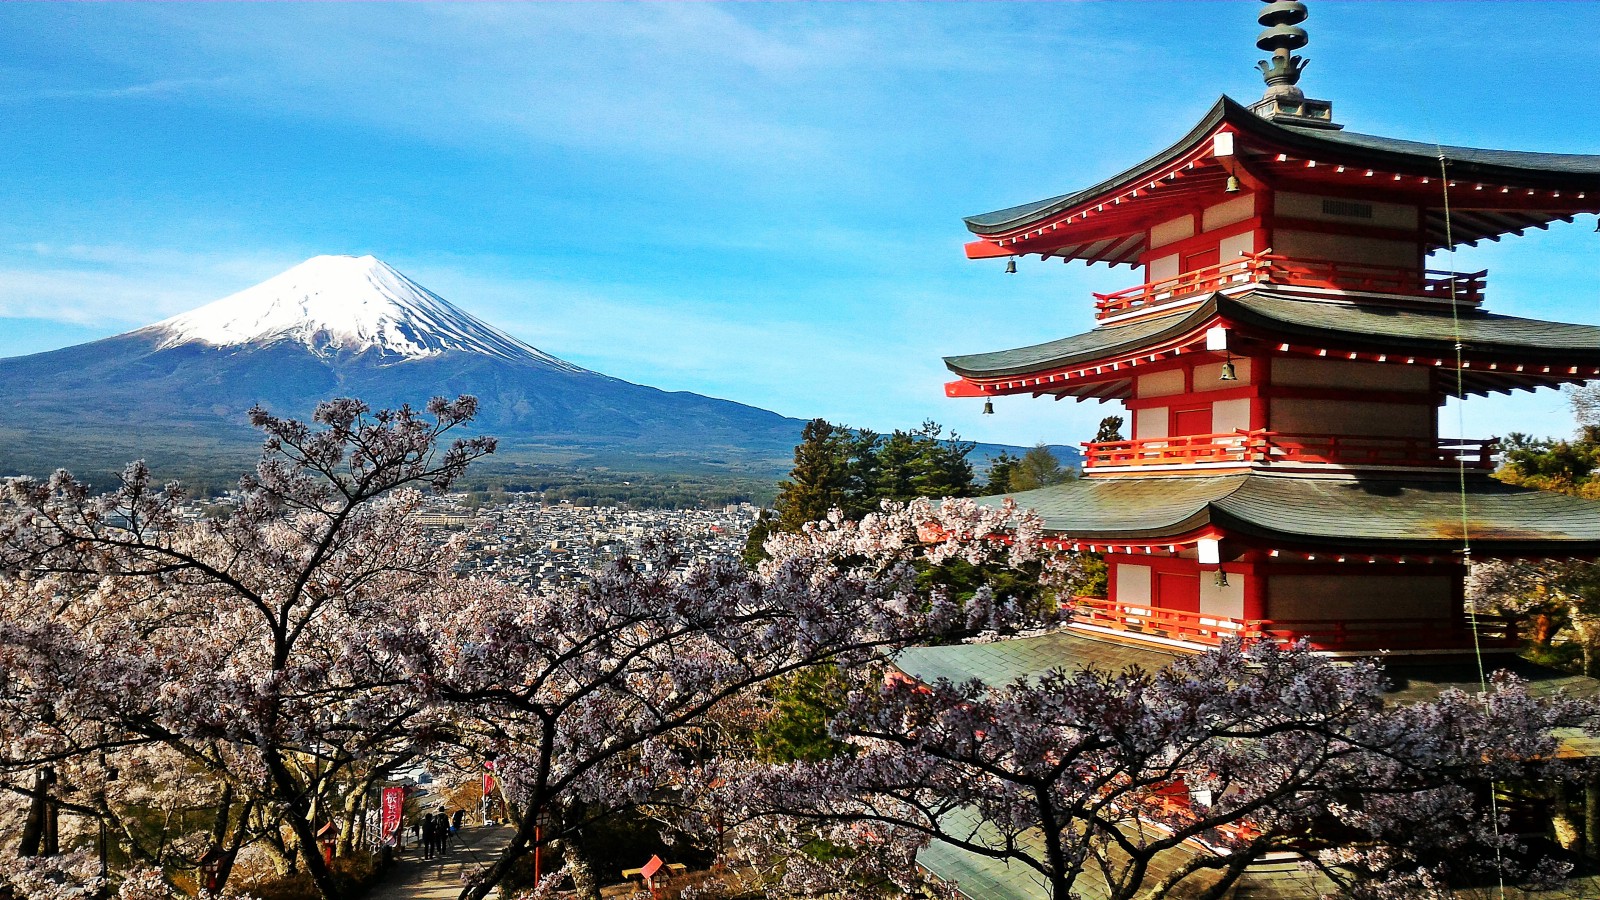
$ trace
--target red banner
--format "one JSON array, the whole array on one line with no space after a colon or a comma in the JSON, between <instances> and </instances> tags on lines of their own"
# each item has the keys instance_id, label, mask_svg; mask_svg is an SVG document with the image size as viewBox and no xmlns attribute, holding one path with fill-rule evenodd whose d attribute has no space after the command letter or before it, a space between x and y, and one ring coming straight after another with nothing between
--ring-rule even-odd
<instances>
[{"instance_id":1,"label":"red banner","mask_svg":"<svg viewBox=\"0 0 1600 900\"><path fill-rule=\"evenodd\" d=\"M382 792L380 833L383 845L396 846L402 825L405 789L401 787L386 787Z\"/></svg>"}]
</instances>

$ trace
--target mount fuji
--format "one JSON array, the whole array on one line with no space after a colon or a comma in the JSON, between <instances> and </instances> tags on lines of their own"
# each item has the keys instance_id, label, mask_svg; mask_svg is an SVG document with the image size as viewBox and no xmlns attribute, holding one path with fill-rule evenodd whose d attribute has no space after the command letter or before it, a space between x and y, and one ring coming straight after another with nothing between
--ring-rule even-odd
<instances>
[{"instance_id":1,"label":"mount fuji","mask_svg":"<svg viewBox=\"0 0 1600 900\"><path fill-rule=\"evenodd\" d=\"M432 395L474 394L481 400L476 428L501 438L501 459L697 470L733 469L766 474L784 469L804 423L762 409L686 392L669 392L593 372L538 349L465 312L374 257L318 256L246 290L132 332L60 350L0 360L0 472L45 472L58 465L100 468L140 456L181 469L254 450L260 437L244 423L246 410L259 403L276 413L307 417L320 399L351 395L378 407L423 404Z\"/></svg>"}]
</instances>

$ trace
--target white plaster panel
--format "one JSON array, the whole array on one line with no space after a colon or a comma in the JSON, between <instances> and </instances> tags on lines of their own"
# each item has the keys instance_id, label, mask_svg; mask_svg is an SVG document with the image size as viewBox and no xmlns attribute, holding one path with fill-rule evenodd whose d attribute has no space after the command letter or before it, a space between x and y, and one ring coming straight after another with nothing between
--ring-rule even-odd
<instances>
[{"instance_id":1,"label":"white plaster panel","mask_svg":"<svg viewBox=\"0 0 1600 900\"><path fill-rule=\"evenodd\" d=\"M1243 618L1244 606L1244 581L1246 576L1241 573L1228 573L1228 586L1217 587L1215 573L1202 571L1201 575L1200 590L1200 615L1224 618Z\"/></svg>"},{"instance_id":2,"label":"white plaster panel","mask_svg":"<svg viewBox=\"0 0 1600 900\"><path fill-rule=\"evenodd\" d=\"M1326 198L1322 196L1282 191L1275 193L1274 208L1279 217L1354 224L1397 229L1415 229L1418 225L1418 212L1416 207L1408 205L1366 201L1357 201L1371 210L1371 218L1325 212L1323 206L1325 198L1341 204L1351 202L1342 198Z\"/></svg>"},{"instance_id":3,"label":"white plaster panel","mask_svg":"<svg viewBox=\"0 0 1600 900\"><path fill-rule=\"evenodd\" d=\"M1392 391L1428 391L1430 384L1430 375L1427 369L1411 365L1326 359L1287 358L1273 360L1271 382L1276 385L1314 387L1330 387Z\"/></svg>"},{"instance_id":4,"label":"white plaster panel","mask_svg":"<svg viewBox=\"0 0 1600 900\"><path fill-rule=\"evenodd\" d=\"M1234 363L1236 379L1231 381L1222 381L1220 377L1224 363L1220 362L1195 366L1193 382L1196 391L1222 390L1251 384L1251 361L1247 358L1234 358Z\"/></svg>"},{"instance_id":5,"label":"white plaster panel","mask_svg":"<svg viewBox=\"0 0 1600 900\"><path fill-rule=\"evenodd\" d=\"M1283 228L1273 230L1272 245L1277 253L1295 259L1332 261L1405 268L1418 266L1418 244L1414 242L1303 231Z\"/></svg>"},{"instance_id":6,"label":"white plaster panel","mask_svg":"<svg viewBox=\"0 0 1600 900\"><path fill-rule=\"evenodd\" d=\"M1150 603L1152 594L1152 569L1148 566L1118 564L1115 602L1123 603L1144 604Z\"/></svg>"},{"instance_id":7,"label":"white plaster panel","mask_svg":"<svg viewBox=\"0 0 1600 900\"><path fill-rule=\"evenodd\" d=\"M1453 577L1441 575L1408 576L1404 575L1378 576L1272 575L1267 578L1267 619L1374 619L1446 617L1451 614Z\"/></svg>"},{"instance_id":8,"label":"white plaster panel","mask_svg":"<svg viewBox=\"0 0 1600 900\"><path fill-rule=\"evenodd\" d=\"M1169 416L1167 407L1152 407L1133 410L1134 420L1134 430L1131 438L1137 440L1169 437L1168 426Z\"/></svg>"},{"instance_id":9,"label":"white plaster panel","mask_svg":"<svg viewBox=\"0 0 1600 900\"><path fill-rule=\"evenodd\" d=\"M1153 282L1159 282L1177 277L1180 273L1180 260L1177 254L1151 259L1149 264L1148 281Z\"/></svg>"},{"instance_id":10,"label":"white plaster panel","mask_svg":"<svg viewBox=\"0 0 1600 900\"><path fill-rule=\"evenodd\" d=\"M1251 401L1248 397L1218 401L1213 404L1213 429L1215 433L1221 434L1239 430L1250 430L1250 407Z\"/></svg>"},{"instance_id":11,"label":"white plaster panel","mask_svg":"<svg viewBox=\"0 0 1600 900\"><path fill-rule=\"evenodd\" d=\"M1149 246L1153 248L1163 246L1195 235L1193 215L1185 215L1176 219L1158 224L1150 229Z\"/></svg>"},{"instance_id":12,"label":"white plaster panel","mask_svg":"<svg viewBox=\"0 0 1600 900\"><path fill-rule=\"evenodd\" d=\"M1202 216L1202 231L1207 232L1246 220L1253 216L1255 199L1253 195L1245 195L1205 209Z\"/></svg>"},{"instance_id":13,"label":"white plaster panel","mask_svg":"<svg viewBox=\"0 0 1600 900\"><path fill-rule=\"evenodd\" d=\"M1436 410L1432 406L1284 398L1273 398L1269 410L1268 428L1281 433L1353 435L1422 438L1432 438Z\"/></svg>"},{"instance_id":14,"label":"white plaster panel","mask_svg":"<svg viewBox=\"0 0 1600 900\"><path fill-rule=\"evenodd\" d=\"M1136 396L1140 398L1166 396L1184 393L1184 372L1177 368L1138 376Z\"/></svg>"},{"instance_id":15,"label":"white plaster panel","mask_svg":"<svg viewBox=\"0 0 1600 900\"><path fill-rule=\"evenodd\" d=\"M1219 243L1219 260L1223 263L1238 259L1241 255L1254 252L1255 231L1247 231L1221 239Z\"/></svg>"}]
</instances>

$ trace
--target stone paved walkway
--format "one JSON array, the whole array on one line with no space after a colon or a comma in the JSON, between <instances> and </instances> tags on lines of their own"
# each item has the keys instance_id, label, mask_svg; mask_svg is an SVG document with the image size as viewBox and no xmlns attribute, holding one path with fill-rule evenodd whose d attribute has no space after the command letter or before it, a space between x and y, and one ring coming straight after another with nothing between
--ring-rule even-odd
<instances>
[{"instance_id":1,"label":"stone paved walkway","mask_svg":"<svg viewBox=\"0 0 1600 900\"><path fill-rule=\"evenodd\" d=\"M488 866L513 833L513 829L503 826L465 826L451 843L443 856L424 861L418 848L410 847L397 858L392 868L367 896L368 900L454 900L463 888L464 880L480 868Z\"/></svg>"}]
</instances>

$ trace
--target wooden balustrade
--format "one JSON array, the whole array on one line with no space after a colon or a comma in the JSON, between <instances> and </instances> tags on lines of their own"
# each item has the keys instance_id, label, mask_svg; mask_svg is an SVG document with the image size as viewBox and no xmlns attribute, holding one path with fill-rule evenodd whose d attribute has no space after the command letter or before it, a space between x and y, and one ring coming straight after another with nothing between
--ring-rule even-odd
<instances>
[{"instance_id":1,"label":"wooden balustrade","mask_svg":"<svg viewBox=\"0 0 1600 900\"><path fill-rule=\"evenodd\" d=\"M1243 254L1239 258L1106 294L1094 293L1098 318L1128 314L1240 284L1252 283L1408 296L1475 306L1483 301L1488 271L1465 273L1326 261L1298 260L1264 251Z\"/></svg>"},{"instance_id":2,"label":"wooden balustrade","mask_svg":"<svg viewBox=\"0 0 1600 900\"><path fill-rule=\"evenodd\" d=\"M1269 640L1285 645L1304 639L1312 649L1325 651L1447 649L1465 649L1477 646L1497 649L1518 647L1521 641L1513 620L1504 617L1480 615L1473 619L1454 622L1437 619L1407 618L1318 620L1301 619L1247 620L1088 597L1075 597L1070 606L1072 622L1124 633L1134 640L1141 637L1207 647L1218 646L1226 639Z\"/></svg>"},{"instance_id":3,"label":"wooden balustrade","mask_svg":"<svg viewBox=\"0 0 1600 900\"><path fill-rule=\"evenodd\" d=\"M1084 462L1087 468L1189 465L1227 463L1270 465L1276 463L1309 464L1424 466L1455 466L1465 463L1469 468L1492 469L1498 444L1493 440L1457 439L1432 440L1428 439L1354 435L1281 433L1259 429L1222 433L1176 436L1112 442L1085 442Z\"/></svg>"}]
</instances>

